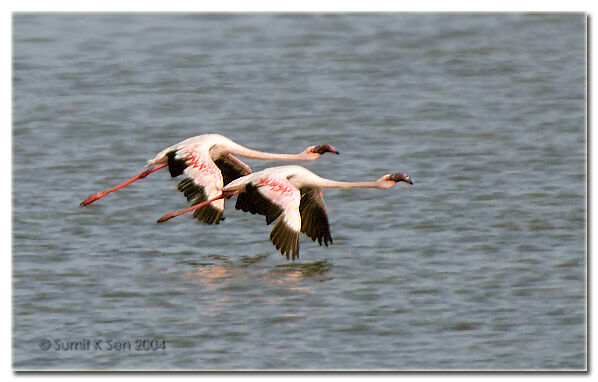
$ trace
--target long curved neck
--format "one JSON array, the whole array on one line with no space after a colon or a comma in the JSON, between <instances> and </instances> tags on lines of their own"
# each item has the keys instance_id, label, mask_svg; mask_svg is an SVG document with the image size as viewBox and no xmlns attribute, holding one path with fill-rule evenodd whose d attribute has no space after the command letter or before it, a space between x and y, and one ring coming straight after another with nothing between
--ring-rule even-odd
<instances>
[{"instance_id":1,"label":"long curved neck","mask_svg":"<svg viewBox=\"0 0 598 382\"><path fill-rule=\"evenodd\" d=\"M230 153L248 158L255 159L265 159L289 161L309 161L314 159L309 157L304 152L296 154L271 153L254 150L243 146L233 142L230 143L228 149Z\"/></svg>"},{"instance_id":2,"label":"long curved neck","mask_svg":"<svg viewBox=\"0 0 598 382\"><path fill-rule=\"evenodd\" d=\"M317 186L324 188L339 188L343 189L354 188L381 188L380 182L376 181L372 181L350 182L336 181L323 178L319 178L317 184Z\"/></svg>"}]
</instances>

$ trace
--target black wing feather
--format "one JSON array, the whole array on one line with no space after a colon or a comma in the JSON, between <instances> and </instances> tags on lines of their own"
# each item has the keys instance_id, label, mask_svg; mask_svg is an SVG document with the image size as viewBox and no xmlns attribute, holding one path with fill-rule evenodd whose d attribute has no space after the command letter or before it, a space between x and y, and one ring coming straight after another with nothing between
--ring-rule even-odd
<instances>
[{"instance_id":1,"label":"black wing feather","mask_svg":"<svg viewBox=\"0 0 598 382\"><path fill-rule=\"evenodd\" d=\"M299 232L294 231L286 224L282 218L278 219L283 214L283 209L279 206L271 201L260 193L257 187L250 183L246 187L244 192L238 194L235 207L240 210L254 214L264 215L268 225L277 220L270 234L270 238L275 247L288 259L292 259L293 261L299 257Z\"/></svg>"},{"instance_id":2,"label":"black wing feather","mask_svg":"<svg viewBox=\"0 0 598 382\"><path fill-rule=\"evenodd\" d=\"M281 219L279 219L274 226L270 234L270 238L275 247L288 259L291 258L293 261L299 257L299 232L294 231Z\"/></svg>"},{"instance_id":3,"label":"black wing feather","mask_svg":"<svg viewBox=\"0 0 598 382\"><path fill-rule=\"evenodd\" d=\"M193 199L192 205L195 205L207 200L205 194L203 186L198 185L190 178L185 178L179 183L178 187L179 191L183 192L188 201ZM207 224L219 224L220 220L224 220L223 212L209 204L194 211L193 217Z\"/></svg>"},{"instance_id":4,"label":"black wing feather","mask_svg":"<svg viewBox=\"0 0 598 382\"><path fill-rule=\"evenodd\" d=\"M183 192L188 201L189 201L195 198L199 198L199 202L206 200L204 189L201 185L197 185L191 178L184 178L178 185L178 190Z\"/></svg>"},{"instance_id":5,"label":"black wing feather","mask_svg":"<svg viewBox=\"0 0 598 382\"><path fill-rule=\"evenodd\" d=\"M301 217L301 232L304 233L314 241L317 239L319 244L322 245L322 241L327 247L329 243L333 244L333 240L331 236L329 224L327 216L326 207L321 195L321 190L309 187L300 188L301 195L301 199L299 208Z\"/></svg>"},{"instance_id":6,"label":"black wing feather","mask_svg":"<svg viewBox=\"0 0 598 382\"><path fill-rule=\"evenodd\" d=\"M176 177L182 174L187 166L185 159L176 159L175 157L178 150L174 150L167 153L168 163L168 167L171 177Z\"/></svg>"},{"instance_id":7,"label":"black wing feather","mask_svg":"<svg viewBox=\"0 0 598 382\"><path fill-rule=\"evenodd\" d=\"M279 206L275 204L259 193L258 188L250 183L246 187L245 192L239 194L237 198L235 208L249 213L265 215L267 224L269 225L281 215L283 211Z\"/></svg>"},{"instance_id":8,"label":"black wing feather","mask_svg":"<svg viewBox=\"0 0 598 382\"><path fill-rule=\"evenodd\" d=\"M221 156L217 159L214 162L221 171L223 179L224 186L225 186L234 180L238 178L249 174L252 172L250 167L246 164L230 154L225 155Z\"/></svg>"}]
</instances>

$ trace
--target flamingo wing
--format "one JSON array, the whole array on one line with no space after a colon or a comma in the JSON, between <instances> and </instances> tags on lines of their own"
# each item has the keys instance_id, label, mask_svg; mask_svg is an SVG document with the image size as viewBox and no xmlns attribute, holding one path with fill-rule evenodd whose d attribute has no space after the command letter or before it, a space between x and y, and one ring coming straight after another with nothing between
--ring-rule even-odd
<instances>
[{"instance_id":1,"label":"flamingo wing","mask_svg":"<svg viewBox=\"0 0 598 382\"><path fill-rule=\"evenodd\" d=\"M223 182L225 186L234 180L238 178L252 173L251 169L248 165L231 154L227 153L219 157L214 161L216 165L221 171L223 179Z\"/></svg>"},{"instance_id":2,"label":"flamingo wing","mask_svg":"<svg viewBox=\"0 0 598 382\"><path fill-rule=\"evenodd\" d=\"M294 260L299 257L299 236L301 228L301 217L299 211L300 197L300 191L284 177L270 176L260 177L247 185L244 192L237 196L236 208L254 214L264 215L268 225L277 220L270 234L270 239L277 249L289 259L289 255Z\"/></svg>"},{"instance_id":3,"label":"flamingo wing","mask_svg":"<svg viewBox=\"0 0 598 382\"><path fill-rule=\"evenodd\" d=\"M333 240L331 236L329 224L327 216L327 210L323 198L322 191L320 188L308 187L303 187L300 189L301 197L299 209L301 218L301 232L304 233L314 241L317 239L319 244L322 245L322 241L327 247L329 243L333 243Z\"/></svg>"},{"instance_id":4,"label":"flamingo wing","mask_svg":"<svg viewBox=\"0 0 598 382\"><path fill-rule=\"evenodd\" d=\"M179 182L178 188L186 196L189 201L193 199L192 205L198 204L204 201L219 196L223 186L223 179L221 171L218 167L212 160L207 152L198 145L193 145L179 149L172 157L172 162L178 166L173 168L181 168L183 161L185 166L182 172L188 177ZM217 200L207 205L194 211L193 217L208 224L218 224L220 220L223 220L224 200Z\"/></svg>"}]
</instances>

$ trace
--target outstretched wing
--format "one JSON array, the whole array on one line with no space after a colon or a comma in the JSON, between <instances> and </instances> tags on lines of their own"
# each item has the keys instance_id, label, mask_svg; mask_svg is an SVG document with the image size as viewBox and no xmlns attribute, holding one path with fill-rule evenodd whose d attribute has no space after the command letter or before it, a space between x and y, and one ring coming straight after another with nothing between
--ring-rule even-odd
<instances>
[{"instance_id":1,"label":"outstretched wing","mask_svg":"<svg viewBox=\"0 0 598 382\"><path fill-rule=\"evenodd\" d=\"M214 162L221 171L223 179L224 187L232 181L238 178L252 173L251 168L245 163L229 153L219 156Z\"/></svg>"},{"instance_id":2,"label":"outstretched wing","mask_svg":"<svg viewBox=\"0 0 598 382\"><path fill-rule=\"evenodd\" d=\"M328 222L326 206L324 202L321 189L312 187L303 187L300 189L301 197L299 209L301 218L301 232L304 233L314 241L317 239L319 244L322 245L322 241L327 247L329 243L333 243Z\"/></svg>"},{"instance_id":3,"label":"outstretched wing","mask_svg":"<svg viewBox=\"0 0 598 382\"><path fill-rule=\"evenodd\" d=\"M193 199L192 206L214 197L217 197L221 193L223 185L223 177L221 172L217 165L213 162L207 151L203 150L198 144L184 147L169 155L169 169L171 169L171 175L175 176L183 173L188 177L179 183L178 188L187 198L188 201ZM208 224L218 224L220 220L223 220L222 214L224 209L224 200L217 200L207 205L194 211L193 217Z\"/></svg>"},{"instance_id":4,"label":"outstretched wing","mask_svg":"<svg viewBox=\"0 0 598 382\"><path fill-rule=\"evenodd\" d=\"M290 257L294 260L299 257L299 235L301 228L301 217L299 212L300 194L299 190L284 177L270 176L265 176L247 185L245 191L237 196L236 208L254 214L265 215L267 224L270 224L276 220L270 236L272 242L279 251L288 258Z\"/></svg>"}]
</instances>

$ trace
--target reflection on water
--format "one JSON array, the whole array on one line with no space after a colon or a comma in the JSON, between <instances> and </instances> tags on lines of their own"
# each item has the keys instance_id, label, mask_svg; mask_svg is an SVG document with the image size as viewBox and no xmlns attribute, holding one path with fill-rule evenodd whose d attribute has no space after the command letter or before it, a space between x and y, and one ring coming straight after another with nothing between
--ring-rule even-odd
<instances>
[{"instance_id":1,"label":"reflection on water","mask_svg":"<svg viewBox=\"0 0 598 382\"><path fill-rule=\"evenodd\" d=\"M250 277L254 277L266 269L254 270L248 271L246 268L256 264L265 260L268 256L264 255L248 256L243 256L237 261L229 259L229 257L222 255L209 255L208 257L219 260L220 264L185 262L188 265L192 266L194 270L186 271L183 275L199 283L215 286L221 286L225 283L233 283L245 280L248 276L248 272L252 272ZM265 272L260 278L261 282L279 284L289 282L296 282L308 279L314 279L320 281L326 281L332 278L323 277L332 267L332 263L327 260L321 260L309 263L295 263L279 264L273 269Z\"/></svg>"},{"instance_id":2,"label":"reflection on water","mask_svg":"<svg viewBox=\"0 0 598 382\"><path fill-rule=\"evenodd\" d=\"M246 267L248 267L264 260L268 257L267 255L263 255L247 256L243 255L245 256L241 256L241 260L239 266Z\"/></svg>"},{"instance_id":3,"label":"reflection on water","mask_svg":"<svg viewBox=\"0 0 598 382\"><path fill-rule=\"evenodd\" d=\"M207 266L199 266L194 270L186 273L185 276L194 278L198 281L205 283L210 283L216 280L221 279L225 277L229 277L229 267L217 265L209 265Z\"/></svg>"},{"instance_id":4,"label":"reflection on water","mask_svg":"<svg viewBox=\"0 0 598 382\"><path fill-rule=\"evenodd\" d=\"M325 282L326 278L320 277L332 269L332 264L327 260L318 261L309 263L291 263L278 265L276 269L269 272L269 275L283 275L285 280L290 280L297 281L302 279L318 277L318 280Z\"/></svg>"}]
</instances>

